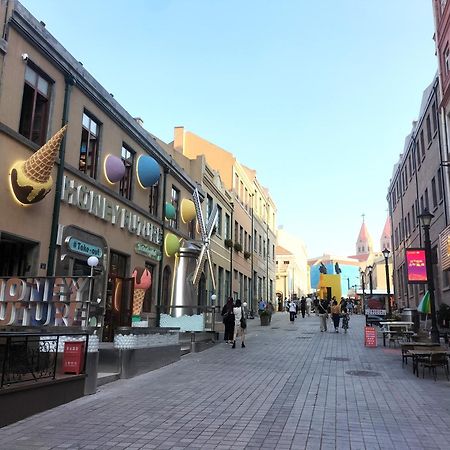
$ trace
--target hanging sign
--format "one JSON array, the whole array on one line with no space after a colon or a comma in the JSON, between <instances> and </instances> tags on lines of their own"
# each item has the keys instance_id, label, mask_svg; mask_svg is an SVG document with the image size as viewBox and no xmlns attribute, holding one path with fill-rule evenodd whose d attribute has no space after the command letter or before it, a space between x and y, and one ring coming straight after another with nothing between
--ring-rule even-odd
<instances>
[{"instance_id":1,"label":"hanging sign","mask_svg":"<svg viewBox=\"0 0 450 450\"><path fill-rule=\"evenodd\" d=\"M406 250L406 257L407 275L407 279L409 284L420 283L427 283L426 259L425 250L420 248L410 248Z\"/></svg>"},{"instance_id":2,"label":"hanging sign","mask_svg":"<svg viewBox=\"0 0 450 450\"><path fill-rule=\"evenodd\" d=\"M95 256L99 258L103 257L103 251L100 247L89 244L70 236L68 236L65 241L69 249L74 252L77 253L88 256Z\"/></svg>"},{"instance_id":3,"label":"hanging sign","mask_svg":"<svg viewBox=\"0 0 450 450\"><path fill-rule=\"evenodd\" d=\"M160 261L162 257L162 253L160 250L140 242L135 243L135 252L140 255L148 257L157 261Z\"/></svg>"},{"instance_id":4,"label":"hanging sign","mask_svg":"<svg viewBox=\"0 0 450 450\"><path fill-rule=\"evenodd\" d=\"M367 347L377 347L377 335L376 331L374 327L365 327L365 331L364 335L365 345Z\"/></svg>"}]
</instances>

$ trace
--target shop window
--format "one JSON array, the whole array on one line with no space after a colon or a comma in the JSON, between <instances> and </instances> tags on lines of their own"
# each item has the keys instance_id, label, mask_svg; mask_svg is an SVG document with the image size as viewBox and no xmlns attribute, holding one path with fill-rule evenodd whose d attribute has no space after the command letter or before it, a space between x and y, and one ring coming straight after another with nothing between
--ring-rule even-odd
<instances>
[{"instance_id":1,"label":"shop window","mask_svg":"<svg viewBox=\"0 0 450 450\"><path fill-rule=\"evenodd\" d=\"M169 309L170 305L170 301L171 295L170 297L171 275L171 270L169 266L166 266L163 271L162 284L161 310L161 313L166 314L170 313Z\"/></svg>"},{"instance_id":2,"label":"shop window","mask_svg":"<svg viewBox=\"0 0 450 450\"><path fill-rule=\"evenodd\" d=\"M125 173L120 181L119 190L119 194L126 198L126 199L131 200L132 188L132 177L134 162L134 158L135 154L133 150L122 144L121 154L121 158L123 163L125 167Z\"/></svg>"},{"instance_id":3,"label":"shop window","mask_svg":"<svg viewBox=\"0 0 450 450\"><path fill-rule=\"evenodd\" d=\"M169 226L175 229L178 229L179 204L180 192L180 191L173 186L172 185L171 196L171 204L174 206L175 210L175 218L169 220Z\"/></svg>"},{"instance_id":4,"label":"shop window","mask_svg":"<svg viewBox=\"0 0 450 450\"><path fill-rule=\"evenodd\" d=\"M152 284L148 290L146 291L143 304L143 312L147 312L148 313L152 312L154 308L153 297L153 286L155 286L155 277L154 279L155 266L151 263L147 261L145 263L145 268L150 271L151 276Z\"/></svg>"},{"instance_id":5,"label":"shop window","mask_svg":"<svg viewBox=\"0 0 450 450\"><path fill-rule=\"evenodd\" d=\"M43 145L46 140L46 132L48 120L50 92L51 90L51 82L46 76L36 69L36 70L27 65L25 71L25 76L19 130L19 133L38 145Z\"/></svg>"},{"instance_id":6,"label":"shop window","mask_svg":"<svg viewBox=\"0 0 450 450\"><path fill-rule=\"evenodd\" d=\"M100 125L97 121L85 112L84 111L82 121L82 130L79 163L79 170L92 178L96 178L96 175L98 159L99 137Z\"/></svg>"},{"instance_id":7,"label":"shop window","mask_svg":"<svg viewBox=\"0 0 450 450\"><path fill-rule=\"evenodd\" d=\"M156 183L156 184L150 187L149 192L149 213L153 215L153 216L157 216L158 211L159 193L159 182Z\"/></svg>"},{"instance_id":8,"label":"shop window","mask_svg":"<svg viewBox=\"0 0 450 450\"><path fill-rule=\"evenodd\" d=\"M195 218L189 222L188 227L188 232L189 236L191 239L195 239L196 228L196 224L197 222L196 218Z\"/></svg>"},{"instance_id":9,"label":"shop window","mask_svg":"<svg viewBox=\"0 0 450 450\"><path fill-rule=\"evenodd\" d=\"M222 236L222 210L221 206L217 205L217 210L218 212L216 226L216 233L218 236Z\"/></svg>"}]
</instances>

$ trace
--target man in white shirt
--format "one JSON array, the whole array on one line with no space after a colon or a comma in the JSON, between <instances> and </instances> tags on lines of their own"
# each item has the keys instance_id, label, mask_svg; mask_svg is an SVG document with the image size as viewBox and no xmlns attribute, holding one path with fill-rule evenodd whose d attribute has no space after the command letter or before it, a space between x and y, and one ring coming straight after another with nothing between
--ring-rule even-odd
<instances>
[{"instance_id":1,"label":"man in white shirt","mask_svg":"<svg viewBox=\"0 0 450 450\"><path fill-rule=\"evenodd\" d=\"M310 317L311 308L312 302L312 300L309 294L306 299L306 312L308 317Z\"/></svg>"}]
</instances>

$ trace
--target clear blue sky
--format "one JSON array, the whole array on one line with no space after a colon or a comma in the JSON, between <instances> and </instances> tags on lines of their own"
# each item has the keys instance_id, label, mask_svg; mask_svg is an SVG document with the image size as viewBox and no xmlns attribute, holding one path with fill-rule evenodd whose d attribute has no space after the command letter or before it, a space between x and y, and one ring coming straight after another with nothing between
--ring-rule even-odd
<instances>
[{"instance_id":1,"label":"clear blue sky","mask_svg":"<svg viewBox=\"0 0 450 450\"><path fill-rule=\"evenodd\" d=\"M268 188L278 208L278 224L295 233L307 244L309 257L329 252L341 255L353 254L363 212L376 249L387 214L386 194L393 167L403 149L404 140L418 114L423 90L432 80L437 68L433 38L434 27L431 0L324 0L317 2L301 0L138 0L127 2L116 0L21 0L24 4L47 28L132 115L142 117L148 130L167 142L173 140L173 127L179 125L234 153L242 163L257 170L260 181Z\"/></svg>"}]
</instances>

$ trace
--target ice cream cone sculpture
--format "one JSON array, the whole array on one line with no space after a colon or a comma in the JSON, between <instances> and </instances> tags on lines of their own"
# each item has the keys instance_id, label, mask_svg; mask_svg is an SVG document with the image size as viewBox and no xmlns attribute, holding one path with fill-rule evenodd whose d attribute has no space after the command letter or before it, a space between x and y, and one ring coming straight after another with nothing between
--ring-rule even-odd
<instances>
[{"instance_id":1,"label":"ice cream cone sculpture","mask_svg":"<svg viewBox=\"0 0 450 450\"><path fill-rule=\"evenodd\" d=\"M132 275L135 281L134 286L132 313L133 316L140 316L146 291L150 288L152 282L150 270L142 267L136 267L133 272Z\"/></svg>"},{"instance_id":2,"label":"ice cream cone sculpture","mask_svg":"<svg viewBox=\"0 0 450 450\"><path fill-rule=\"evenodd\" d=\"M19 161L15 163L10 172L11 187L15 196L19 202L26 205L35 203L43 199L50 191L53 184L53 180L51 174L63 138L67 128L66 124L45 144L29 158L24 161Z\"/></svg>"}]
</instances>

